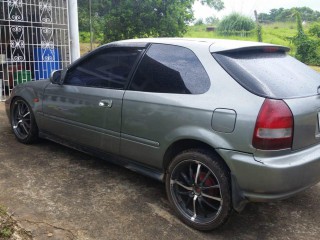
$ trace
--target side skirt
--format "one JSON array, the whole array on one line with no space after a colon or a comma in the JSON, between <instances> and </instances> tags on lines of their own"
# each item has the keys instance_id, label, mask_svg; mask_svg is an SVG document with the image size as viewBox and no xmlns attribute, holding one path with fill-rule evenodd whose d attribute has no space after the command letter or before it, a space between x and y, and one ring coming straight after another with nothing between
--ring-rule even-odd
<instances>
[{"instance_id":1,"label":"side skirt","mask_svg":"<svg viewBox=\"0 0 320 240\"><path fill-rule=\"evenodd\" d=\"M65 146L96 157L100 158L116 165L119 165L138 173L152 178L159 181L164 182L164 172L158 169L145 165L139 163L123 157L118 156L113 154L107 153L97 149L80 145L60 138L51 134L44 132L40 132L38 137L52 141Z\"/></svg>"}]
</instances>

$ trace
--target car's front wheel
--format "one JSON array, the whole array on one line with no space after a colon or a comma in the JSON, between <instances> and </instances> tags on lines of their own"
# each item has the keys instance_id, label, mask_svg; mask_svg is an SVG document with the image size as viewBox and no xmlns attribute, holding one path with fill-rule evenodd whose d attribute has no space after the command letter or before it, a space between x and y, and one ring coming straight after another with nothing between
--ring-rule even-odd
<instances>
[{"instance_id":1,"label":"car's front wheel","mask_svg":"<svg viewBox=\"0 0 320 240\"><path fill-rule=\"evenodd\" d=\"M166 189L169 200L181 220L188 225L199 230L212 230L220 226L226 221L230 214L232 209L231 197L230 180L228 171L222 161L216 155L209 151L197 149L193 149L181 153L174 158L169 166L166 178Z\"/></svg>"},{"instance_id":2,"label":"car's front wheel","mask_svg":"<svg viewBox=\"0 0 320 240\"><path fill-rule=\"evenodd\" d=\"M38 138L38 129L37 125L35 121L34 115L29 105L24 99L20 98L15 98L11 106L11 126L14 134L18 141L27 144L35 142Z\"/></svg>"}]
</instances>

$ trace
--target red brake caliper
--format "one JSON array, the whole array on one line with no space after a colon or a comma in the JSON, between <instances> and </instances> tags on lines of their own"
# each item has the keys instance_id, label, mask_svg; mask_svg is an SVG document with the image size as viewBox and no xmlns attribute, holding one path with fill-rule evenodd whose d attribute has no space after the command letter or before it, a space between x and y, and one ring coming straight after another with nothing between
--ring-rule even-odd
<instances>
[{"instance_id":1,"label":"red brake caliper","mask_svg":"<svg viewBox=\"0 0 320 240\"><path fill-rule=\"evenodd\" d=\"M210 175L203 184L202 186L204 187L208 187L216 185L216 182ZM211 196L217 196L218 194L218 189L214 188L211 189L205 190L204 190L206 194L210 195ZM207 173L201 172L200 172L198 180L198 184L201 183L204 178L205 178L206 174Z\"/></svg>"}]
</instances>

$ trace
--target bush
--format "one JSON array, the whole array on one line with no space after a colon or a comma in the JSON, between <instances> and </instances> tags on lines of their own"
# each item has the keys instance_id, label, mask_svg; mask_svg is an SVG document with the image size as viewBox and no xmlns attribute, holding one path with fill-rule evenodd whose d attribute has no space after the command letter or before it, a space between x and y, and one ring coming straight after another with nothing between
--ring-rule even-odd
<instances>
[{"instance_id":1,"label":"bush","mask_svg":"<svg viewBox=\"0 0 320 240\"><path fill-rule=\"evenodd\" d=\"M257 24L256 29L257 38L258 42L263 42L262 35L262 28L260 24Z\"/></svg>"},{"instance_id":2,"label":"bush","mask_svg":"<svg viewBox=\"0 0 320 240\"><path fill-rule=\"evenodd\" d=\"M201 17L199 20L198 18L194 24L196 26L204 25L203 19Z\"/></svg>"},{"instance_id":3,"label":"bush","mask_svg":"<svg viewBox=\"0 0 320 240\"><path fill-rule=\"evenodd\" d=\"M313 36L315 36L319 38L320 38L320 23L315 23L311 25L309 29L309 34Z\"/></svg>"},{"instance_id":4,"label":"bush","mask_svg":"<svg viewBox=\"0 0 320 240\"><path fill-rule=\"evenodd\" d=\"M245 16L238 13L233 13L223 18L219 24L217 29L220 34L225 35L233 35L233 33L237 32L241 32L245 31L246 32L252 31L255 27L255 22L251 19L250 18Z\"/></svg>"},{"instance_id":5,"label":"bush","mask_svg":"<svg viewBox=\"0 0 320 240\"><path fill-rule=\"evenodd\" d=\"M307 64L314 65L320 65L320 57L318 53L318 51L319 41L307 38L302 39L296 40L296 44L297 48L295 57L301 61Z\"/></svg>"},{"instance_id":6,"label":"bush","mask_svg":"<svg viewBox=\"0 0 320 240\"><path fill-rule=\"evenodd\" d=\"M85 43L90 43L90 32L79 32L79 34L80 42Z\"/></svg>"},{"instance_id":7,"label":"bush","mask_svg":"<svg viewBox=\"0 0 320 240\"><path fill-rule=\"evenodd\" d=\"M90 32L80 31L79 34L80 42L83 43L90 43ZM101 44L103 40L103 33L93 33L93 43L96 43Z\"/></svg>"},{"instance_id":8,"label":"bush","mask_svg":"<svg viewBox=\"0 0 320 240\"><path fill-rule=\"evenodd\" d=\"M319 49L320 41L315 39L310 38L308 35L306 35L303 29L302 23L301 16L299 12L295 13L297 25L297 34L289 40L293 41L291 42L297 47L295 57L301 61L307 64L314 65L320 65L320 60ZM316 37L317 35L317 25L315 25L309 30L315 32L310 32L311 34L313 33Z\"/></svg>"}]
</instances>

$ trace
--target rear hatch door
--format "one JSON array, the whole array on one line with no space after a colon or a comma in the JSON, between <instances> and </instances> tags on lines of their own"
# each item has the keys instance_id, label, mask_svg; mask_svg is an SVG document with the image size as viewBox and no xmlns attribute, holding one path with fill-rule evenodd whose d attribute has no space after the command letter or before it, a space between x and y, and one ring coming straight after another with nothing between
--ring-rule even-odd
<instances>
[{"instance_id":1,"label":"rear hatch door","mask_svg":"<svg viewBox=\"0 0 320 240\"><path fill-rule=\"evenodd\" d=\"M239 84L252 93L265 98L284 100L291 110L294 118L294 135L292 149L294 150L303 148L320 142L319 122L320 112L320 74L301 62L290 56L286 52L287 49L275 47L262 46L252 48L236 49L212 53L214 57L220 64Z\"/></svg>"}]
</instances>

